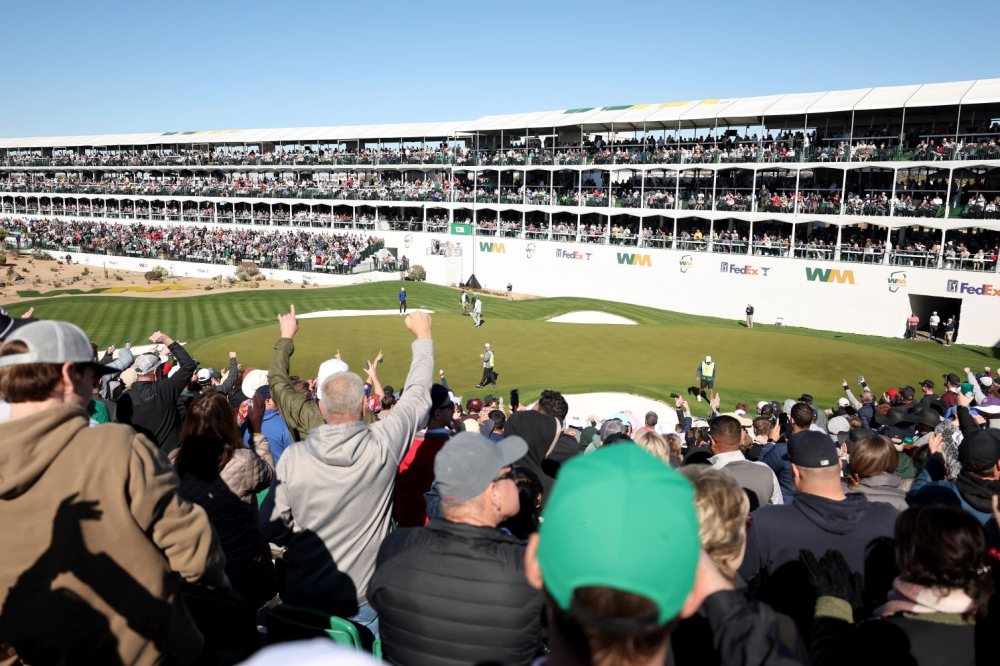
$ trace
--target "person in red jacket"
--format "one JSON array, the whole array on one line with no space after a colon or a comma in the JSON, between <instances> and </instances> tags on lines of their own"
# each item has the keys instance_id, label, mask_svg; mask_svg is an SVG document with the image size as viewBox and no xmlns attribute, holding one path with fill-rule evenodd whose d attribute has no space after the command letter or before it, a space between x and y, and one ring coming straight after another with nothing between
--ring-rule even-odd
<instances>
[{"instance_id":1,"label":"person in red jacket","mask_svg":"<svg viewBox=\"0 0 1000 666\"><path fill-rule=\"evenodd\" d=\"M454 404L448 390L440 384L434 384L430 391L432 404L427 426L423 431L418 431L406 455L400 464L395 483L394 512L393 516L398 527L414 527L423 526L427 520L427 514L424 493L430 490L434 480L434 461L438 452L451 437L453 433L450 427L454 409Z\"/></svg>"}]
</instances>

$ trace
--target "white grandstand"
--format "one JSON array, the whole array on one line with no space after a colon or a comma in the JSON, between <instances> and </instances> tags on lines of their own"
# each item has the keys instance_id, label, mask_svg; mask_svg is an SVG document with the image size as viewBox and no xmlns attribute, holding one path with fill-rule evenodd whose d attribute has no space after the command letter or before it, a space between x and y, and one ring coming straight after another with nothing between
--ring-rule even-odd
<instances>
[{"instance_id":1,"label":"white grandstand","mask_svg":"<svg viewBox=\"0 0 1000 666\"><path fill-rule=\"evenodd\" d=\"M99 238L116 224L167 227L165 235L191 227L304 233L377 235L389 254L419 256L434 280L452 283L474 271L481 282L498 286L516 277L525 292L603 296L721 316L737 316L749 293L762 319L829 329L897 335L911 310L925 318L933 308L961 316L962 341L996 345L996 279L1000 216L1000 79L756 97L601 107L493 116L458 122L245 130L179 131L141 134L0 139L0 213L21 241L103 256L117 251ZM330 257L300 234L294 244L235 256L277 269L325 271ZM713 296L710 303L691 304L688 286L676 293L670 282L696 278L710 288L721 279L768 280L768 290L745 283L731 296ZM233 253L176 254L171 243L138 243L127 253L148 260L231 262ZM643 282L660 287L646 295L630 281L625 266L671 272ZM880 295L839 300L835 288L869 283ZM46 236L24 232L26 220L73 223ZM621 280L586 271L567 281L568 274L599 260ZM789 298L813 306L818 288L827 288L819 302L837 309L792 307Z\"/></svg>"}]
</instances>

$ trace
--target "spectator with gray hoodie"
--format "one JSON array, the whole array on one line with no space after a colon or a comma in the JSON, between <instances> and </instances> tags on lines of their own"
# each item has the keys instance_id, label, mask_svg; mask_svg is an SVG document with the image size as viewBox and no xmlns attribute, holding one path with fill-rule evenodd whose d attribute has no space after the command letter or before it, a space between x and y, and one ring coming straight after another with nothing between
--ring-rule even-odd
<instances>
[{"instance_id":1,"label":"spectator with gray hoodie","mask_svg":"<svg viewBox=\"0 0 1000 666\"><path fill-rule=\"evenodd\" d=\"M262 531L270 542L287 547L285 585L279 592L284 602L320 609L352 620L378 635L378 619L367 598L368 587L374 572L377 553L391 526L395 480L398 467L430 410L433 367L433 347L430 316L419 311L408 315L404 323L417 339L412 344L412 361L402 394L389 416L368 426L363 421L365 389L361 378L345 369L327 377L319 388L319 408L326 423L310 430L306 440L285 450L276 469L276 477L261 510ZM282 338L292 339L298 326L294 313L278 316Z\"/></svg>"}]
</instances>

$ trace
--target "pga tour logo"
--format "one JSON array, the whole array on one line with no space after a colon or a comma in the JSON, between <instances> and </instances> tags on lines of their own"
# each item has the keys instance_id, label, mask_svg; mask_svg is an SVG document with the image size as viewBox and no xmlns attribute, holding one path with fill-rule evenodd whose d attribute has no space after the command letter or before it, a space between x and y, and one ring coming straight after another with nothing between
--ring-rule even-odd
<instances>
[{"instance_id":1,"label":"pga tour logo","mask_svg":"<svg viewBox=\"0 0 1000 666\"><path fill-rule=\"evenodd\" d=\"M956 280L947 280L947 291L950 293L955 293L971 295L996 296L1000 296L1000 288L988 284L976 285Z\"/></svg>"},{"instance_id":2,"label":"pga tour logo","mask_svg":"<svg viewBox=\"0 0 1000 666\"><path fill-rule=\"evenodd\" d=\"M952 293L957 293L959 284L958 280L947 280L947 292Z\"/></svg>"}]
</instances>

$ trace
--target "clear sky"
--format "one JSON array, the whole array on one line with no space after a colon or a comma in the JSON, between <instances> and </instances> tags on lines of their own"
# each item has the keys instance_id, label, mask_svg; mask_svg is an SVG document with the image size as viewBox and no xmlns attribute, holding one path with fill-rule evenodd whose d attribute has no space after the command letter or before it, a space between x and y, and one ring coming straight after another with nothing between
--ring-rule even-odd
<instances>
[{"instance_id":1,"label":"clear sky","mask_svg":"<svg viewBox=\"0 0 1000 666\"><path fill-rule=\"evenodd\" d=\"M986 1L727 2L501 0L496 2L283 0L127 2L0 1L0 137L469 120L493 114L1000 77L995 40L987 27L996 17Z\"/></svg>"}]
</instances>

